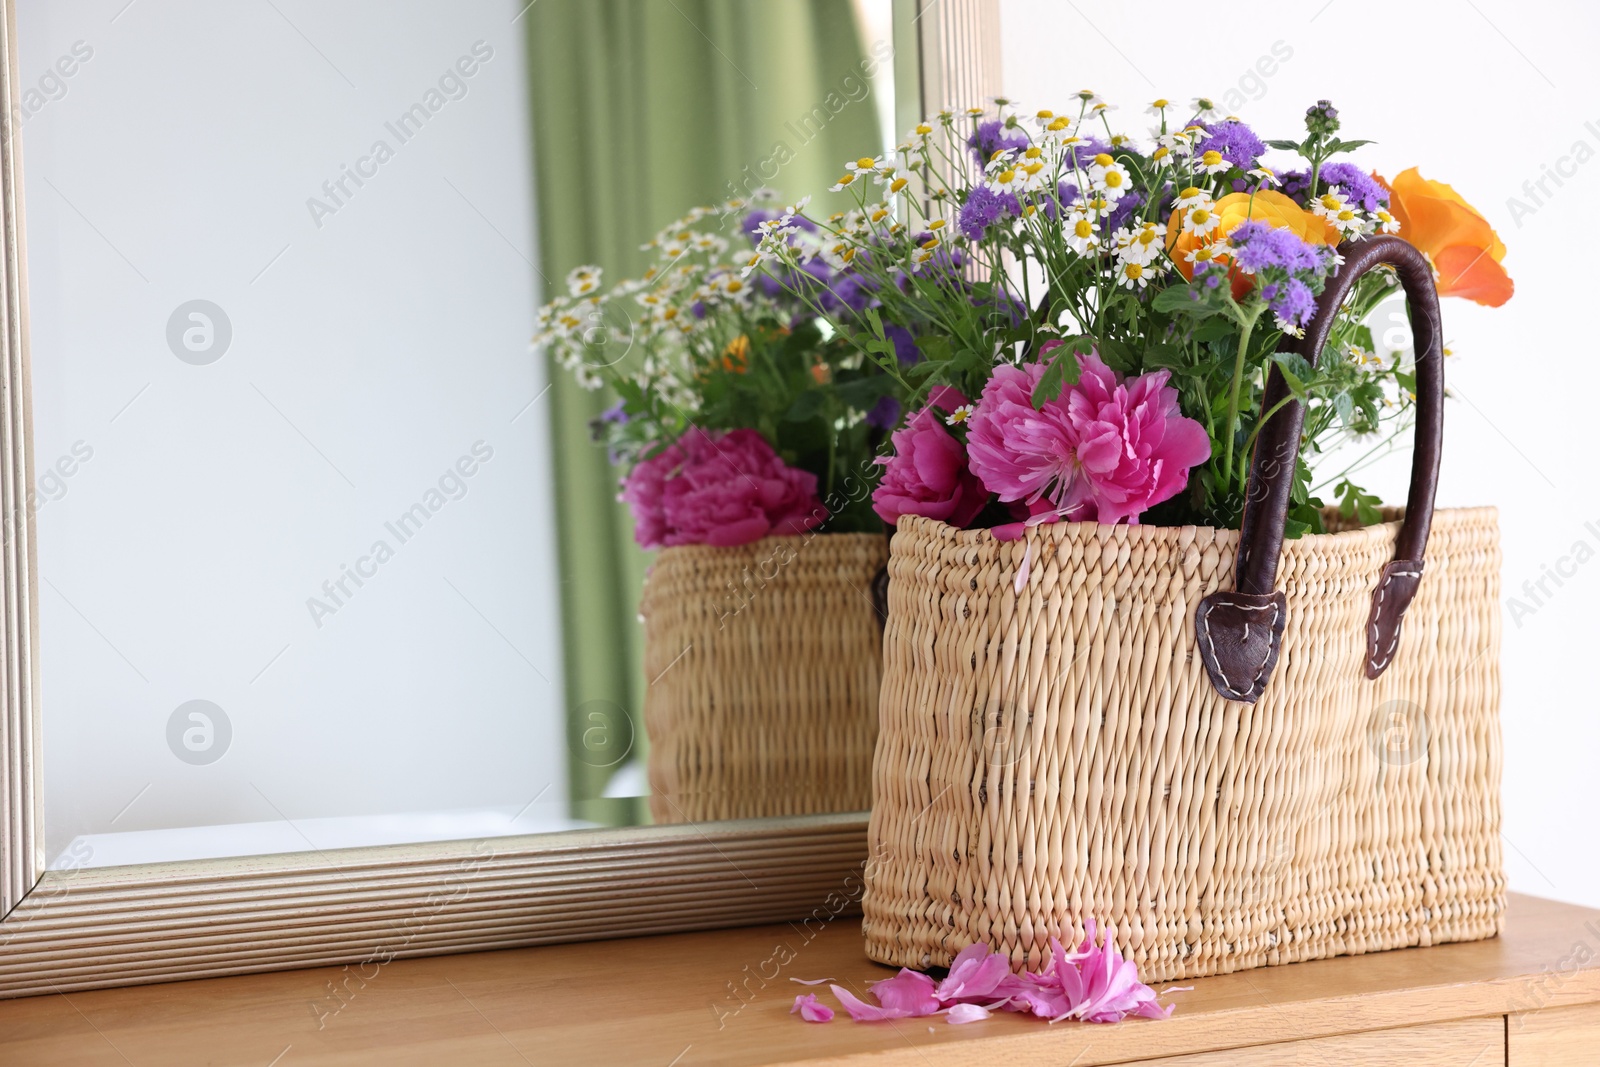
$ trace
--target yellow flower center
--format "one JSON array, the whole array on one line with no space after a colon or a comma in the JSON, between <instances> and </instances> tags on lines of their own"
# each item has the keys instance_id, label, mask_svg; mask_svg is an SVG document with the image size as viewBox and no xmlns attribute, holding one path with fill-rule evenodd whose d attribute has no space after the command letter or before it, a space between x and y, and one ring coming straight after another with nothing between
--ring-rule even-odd
<instances>
[{"instance_id":1,"label":"yellow flower center","mask_svg":"<svg viewBox=\"0 0 1600 1067\"><path fill-rule=\"evenodd\" d=\"M874 164L874 160L869 157L859 157L856 162L857 169L868 169L872 168Z\"/></svg>"},{"instance_id":2,"label":"yellow flower center","mask_svg":"<svg viewBox=\"0 0 1600 1067\"><path fill-rule=\"evenodd\" d=\"M934 221L929 225L929 229L933 231L939 230L947 225L947 220L943 219L939 219Z\"/></svg>"},{"instance_id":3,"label":"yellow flower center","mask_svg":"<svg viewBox=\"0 0 1600 1067\"><path fill-rule=\"evenodd\" d=\"M1342 207L1342 203L1339 197L1334 194L1330 193L1322 195L1319 199L1323 207L1329 210L1336 210Z\"/></svg>"},{"instance_id":4,"label":"yellow flower center","mask_svg":"<svg viewBox=\"0 0 1600 1067\"><path fill-rule=\"evenodd\" d=\"M1207 166L1212 166L1219 165L1223 160L1220 152L1213 150L1209 150L1202 154L1202 161Z\"/></svg>"},{"instance_id":5,"label":"yellow flower center","mask_svg":"<svg viewBox=\"0 0 1600 1067\"><path fill-rule=\"evenodd\" d=\"M937 237L931 237L920 245L920 248L924 250L930 250L939 246L940 242Z\"/></svg>"},{"instance_id":6,"label":"yellow flower center","mask_svg":"<svg viewBox=\"0 0 1600 1067\"><path fill-rule=\"evenodd\" d=\"M1210 211L1204 207L1200 207L1193 210L1190 214L1190 220L1196 226L1202 226L1208 222L1212 216Z\"/></svg>"},{"instance_id":7,"label":"yellow flower center","mask_svg":"<svg viewBox=\"0 0 1600 1067\"><path fill-rule=\"evenodd\" d=\"M1127 263L1124 269L1126 277L1130 279L1137 279L1141 277L1144 269L1142 265L1137 263Z\"/></svg>"},{"instance_id":8,"label":"yellow flower center","mask_svg":"<svg viewBox=\"0 0 1600 1067\"><path fill-rule=\"evenodd\" d=\"M1088 219L1079 219L1074 226L1074 232L1075 236L1081 239L1087 239L1093 235L1093 225Z\"/></svg>"},{"instance_id":9,"label":"yellow flower center","mask_svg":"<svg viewBox=\"0 0 1600 1067\"><path fill-rule=\"evenodd\" d=\"M1053 119L1046 128L1049 132L1057 132L1066 129L1070 126L1070 121L1064 117Z\"/></svg>"},{"instance_id":10,"label":"yellow flower center","mask_svg":"<svg viewBox=\"0 0 1600 1067\"><path fill-rule=\"evenodd\" d=\"M1108 167L1112 165L1114 161L1111 155L1104 153L1100 153L1095 156L1093 161L1095 165L1102 167Z\"/></svg>"},{"instance_id":11,"label":"yellow flower center","mask_svg":"<svg viewBox=\"0 0 1600 1067\"><path fill-rule=\"evenodd\" d=\"M852 172L851 174L847 174L840 178L837 184L841 186L846 186L852 183L855 179L855 176Z\"/></svg>"},{"instance_id":12,"label":"yellow flower center","mask_svg":"<svg viewBox=\"0 0 1600 1067\"><path fill-rule=\"evenodd\" d=\"M1040 158L1042 155L1042 150L1036 146L1030 146L1024 153L1025 157L1031 160Z\"/></svg>"},{"instance_id":13,"label":"yellow flower center","mask_svg":"<svg viewBox=\"0 0 1600 1067\"><path fill-rule=\"evenodd\" d=\"M919 123L915 128L915 132L919 135L926 136L932 133L933 128L929 124L923 123Z\"/></svg>"},{"instance_id":14,"label":"yellow flower center","mask_svg":"<svg viewBox=\"0 0 1600 1067\"><path fill-rule=\"evenodd\" d=\"M1002 184L1008 184L1015 180L1015 170L1012 168L1007 168L996 175L996 180Z\"/></svg>"},{"instance_id":15,"label":"yellow flower center","mask_svg":"<svg viewBox=\"0 0 1600 1067\"><path fill-rule=\"evenodd\" d=\"M1116 188L1122 186L1124 179L1122 173L1118 171L1113 170L1107 172L1104 177L1104 183L1111 188Z\"/></svg>"},{"instance_id":16,"label":"yellow flower center","mask_svg":"<svg viewBox=\"0 0 1600 1067\"><path fill-rule=\"evenodd\" d=\"M890 183L889 187L890 193L897 193L903 189L907 183L907 179L903 178L896 178Z\"/></svg>"},{"instance_id":17,"label":"yellow flower center","mask_svg":"<svg viewBox=\"0 0 1600 1067\"><path fill-rule=\"evenodd\" d=\"M727 282L726 286L728 293L737 293L743 289L744 284L739 278L732 278Z\"/></svg>"},{"instance_id":18,"label":"yellow flower center","mask_svg":"<svg viewBox=\"0 0 1600 1067\"><path fill-rule=\"evenodd\" d=\"M1183 190L1179 195L1179 199L1189 199L1201 195L1201 191L1196 187L1191 186Z\"/></svg>"},{"instance_id":19,"label":"yellow flower center","mask_svg":"<svg viewBox=\"0 0 1600 1067\"><path fill-rule=\"evenodd\" d=\"M1054 118L1054 113L1049 110L1039 110L1036 114L1036 119L1043 120Z\"/></svg>"},{"instance_id":20,"label":"yellow flower center","mask_svg":"<svg viewBox=\"0 0 1600 1067\"><path fill-rule=\"evenodd\" d=\"M1163 109L1171 105L1169 101L1163 97L1153 101L1153 106L1159 109Z\"/></svg>"}]
</instances>

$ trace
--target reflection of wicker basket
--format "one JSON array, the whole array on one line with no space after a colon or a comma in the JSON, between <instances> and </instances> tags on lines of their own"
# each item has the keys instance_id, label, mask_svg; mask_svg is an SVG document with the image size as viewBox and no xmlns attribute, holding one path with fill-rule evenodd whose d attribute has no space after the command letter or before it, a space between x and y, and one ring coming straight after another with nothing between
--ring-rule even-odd
<instances>
[{"instance_id":1,"label":"reflection of wicker basket","mask_svg":"<svg viewBox=\"0 0 1600 1067\"><path fill-rule=\"evenodd\" d=\"M882 626L872 603L872 582L888 556L888 538L877 534L822 534L809 537L770 538L740 547L679 546L661 550L647 580L641 607L646 626L644 719L650 742L648 766L653 816L658 823L864 810L868 807L881 668Z\"/></svg>"},{"instance_id":2,"label":"reflection of wicker basket","mask_svg":"<svg viewBox=\"0 0 1600 1067\"><path fill-rule=\"evenodd\" d=\"M1392 668L1373 681L1363 677L1367 618L1376 577L1394 554L1398 521L1288 541L1278 574L1289 617L1273 682L1255 705L1220 697L1197 654L1196 607L1209 593L1231 587L1237 531L1074 524L1043 525L1012 544L924 519L903 519L892 544L883 692L863 924L869 957L912 967L945 964L967 943L985 941L1038 970L1052 933L1071 943L1089 916L1108 924L1147 982L1344 954L1494 936L1504 911L1499 829L1499 537L1492 508L1435 512L1424 581L1408 613ZM1016 577L1026 550L1031 574Z\"/></svg>"}]
</instances>

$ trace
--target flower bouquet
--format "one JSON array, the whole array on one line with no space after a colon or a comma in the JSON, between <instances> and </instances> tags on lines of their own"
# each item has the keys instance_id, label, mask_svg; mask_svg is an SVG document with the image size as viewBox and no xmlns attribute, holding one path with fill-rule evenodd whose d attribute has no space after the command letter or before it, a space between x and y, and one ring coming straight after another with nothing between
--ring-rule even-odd
<instances>
[{"instance_id":1,"label":"flower bouquet","mask_svg":"<svg viewBox=\"0 0 1600 1067\"><path fill-rule=\"evenodd\" d=\"M1105 916L1147 982L1358 951L1493 936L1504 912L1498 829L1498 533L1492 509L1433 511L1444 402L1439 293L1499 305L1512 294L1502 246L1482 217L1450 189L1408 170L1389 182L1343 158L1367 142L1341 139L1338 113L1324 100L1308 110L1301 137L1266 141L1201 98L1186 108L1158 99L1147 139L1116 133L1101 99L1082 92L1069 111L945 113L916 127L895 157L853 160L834 188L858 191L858 210L827 221L788 211L767 222L754 267L782 280L813 261L863 277L873 305L825 307L802 287L791 290L898 382L913 414L892 436L873 506L895 523L870 840L875 854L864 902L868 954L907 967L947 964L963 946L982 941L1035 969L1085 912ZM1386 509L1354 480L1360 460L1327 477L1333 459L1394 448L1414 428L1413 476L1406 509ZM1379 352L1366 320L1378 305L1406 300L1416 353ZM898 359L890 329L919 323L916 362ZM925 198L884 196L920 184Z\"/></svg>"},{"instance_id":2,"label":"flower bouquet","mask_svg":"<svg viewBox=\"0 0 1600 1067\"><path fill-rule=\"evenodd\" d=\"M888 554L887 529L870 504L879 469L872 459L899 414L898 382L833 332L819 312L857 298L819 261L789 278L740 273L773 213L770 194L693 210L645 245L659 254L645 275L603 291L598 267L578 267L568 277L569 292L542 308L536 343L548 345L556 361L589 388L609 387L619 399L593 426L623 473L620 495L633 513L636 541L658 552L644 590L647 757L653 817L662 822L866 809L881 664L882 621L868 593Z\"/></svg>"}]
</instances>

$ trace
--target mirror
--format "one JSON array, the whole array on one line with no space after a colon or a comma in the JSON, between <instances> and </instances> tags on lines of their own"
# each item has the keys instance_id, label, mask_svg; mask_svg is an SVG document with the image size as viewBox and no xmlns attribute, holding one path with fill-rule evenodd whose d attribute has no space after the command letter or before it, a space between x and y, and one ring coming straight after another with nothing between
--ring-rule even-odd
<instances>
[{"instance_id":1,"label":"mirror","mask_svg":"<svg viewBox=\"0 0 1600 1067\"><path fill-rule=\"evenodd\" d=\"M826 189L844 159L893 146L896 85L916 70L896 49L890 0L679 0L474 0L452 3L20 3L16 3L26 218L32 368L46 863L60 869L863 808L871 735L775 719L748 733L689 649L649 648L637 614L650 556L635 547L610 468L588 425L610 399L582 390L530 343L540 305L566 291L571 268L601 263L614 279L647 267L641 244L691 206ZM751 549L696 610L737 629L769 610L774 551ZM650 689L679 684L677 734L653 734L643 716ZM744 678L783 679L782 649L745 642ZM773 768L827 765L837 757L856 769L803 789ZM652 590L659 625L692 601L663 583ZM871 621L870 560L843 611ZM684 769L742 761L740 770L689 780ZM651 753L694 750L652 768ZM875 696L875 674L851 683ZM805 654L832 661L825 641Z\"/></svg>"}]
</instances>

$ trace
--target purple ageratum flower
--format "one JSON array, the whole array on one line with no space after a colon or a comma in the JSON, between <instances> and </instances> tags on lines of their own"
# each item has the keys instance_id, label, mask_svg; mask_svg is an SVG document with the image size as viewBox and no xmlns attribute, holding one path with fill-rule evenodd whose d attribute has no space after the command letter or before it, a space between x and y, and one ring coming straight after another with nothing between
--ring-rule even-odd
<instances>
[{"instance_id":1,"label":"purple ageratum flower","mask_svg":"<svg viewBox=\"0 0 1600 1067\"><path fill-rule=\"evenodd\" d=\"M1297 278L1291 277L1284 281L1268 283L1262 287L1261 294L1269 309L1275 313L1280 320L1298 326L1303 326L1310 321L1316 309L1314 294L1306 284Z\"/></svg>"},{"instance_id":2,"label":"purple ageratum flower","mask_svg":"<svg viewBox=\"0 0 1600 1067\"><path fill-rule=\"evenodd\" d=\"M1021 206L1013 194L996 192L984 184L973 188L958 214L958 225L964 236L973 241L981 240L988 228L1003 217L1021 215Z\"/></svg>"},{"instance_id":3,"label":"purple ageratum flower","mask_svg":"<svg viewBox=\"0 0 1600 1067\"><path fill-rule=\"evenodd\" d=\"M866 413L865 420L868 426L881 431L887 431L893 429L898 422L901 410L901 406L898 400L892 396L886 396L880 398L873 407Z\"/></svg>"},{"instance_id":4,"label":"purple ageratum flower","mask_svg":"<svg viewBox=\"0 0 1600 1067\"><path fill-rule=\"evenodd\" d=\"M1031 142L1025 131L1014 127L1008 128L1001 120L995 119L979 124L967 143L980 167L986 164L997 150L1021 150L1027 148Z\"/></svg>"},{"instance_id":5,"label":"purple ageratum flower","mask_svg":"<svg viewBox=\"0 0 1600 1067\"><path fill-rule=\"evenodd\" d=\"M921 361L922 355L915 343L915 339L909 330L901 326L888 324L885 328L885 337L893 343L897 360L904 365L910 365Z\"/></svg>"},{"instance_id":6,"label":"purple ageratum flower","mask_svg":"<svg viewBox=\"0 0 1600 1067\"><path fill-rule=\"evenodd\" d=\"M1229 236L1233 262L1240 270L1257 275L1260 281L1259 294L1282 323L1301 326L1308 322L1315 311L1315 294L1311 286L1324 279L1332 261L1332 252L1325 246L1311 246L1288 230L1275 228L1264 222L1252 221L1238 226ZM1217 272L1207 272L1204 284L1210 287Z\"/></svg>"},{"instance_id":7,"label":"purple ageratum flower","mask_svg":"<svg viewBox=\"0 0 1600 1067\"><path fill-rule=\"evenodd\" d=\"M1226 161L1243 170L1252 169L1266 150L1266 146L1248 125L1238 120L1231 120L1205 126L1208 135L1195 147L1196 155L1209 151L1218 151Z\"/></svg>"},{"instance_id":8,"label":"purple ageratum flower","mask_svg":"<svg viewBox=\"0 0 1600 1067\"><path fill-rule=\"evenodd\" d=\"M851 272L837 275L833 279L829 288L820 294L819 302L823 309L830 312L845 308L858 313L864 310L874 299L874 289L872 283L857 273Z\"/></svg>"},{"instance_id":9,"label":"purple ageratum flower","mask_svg":"<svg viewBox=\"0 0 1600 1067\"><path fill-rule=\"evenodd\" d=\"M1388 205L1388 194L1370 175L1357 165L1350 163L1327 163L1319 169L1319 188L1337 187L1346 198L1370 213ZM1304 206L1308 197L1310 178L1309 171L1301 170L1281 174L1282 192Z\"/></svg>"},{"instance_id":10,"label":"purple ageratum flower","mask_svg":"<svg viewBox=\"0 0 1600 1067\"><path fill-rule=\"evenodd\" d=\"M1072 147L1064 158L1063 165L1070 169L1075 168L1085 170L1091 165L1096 155L1103 154L1109 154L1111 150L1109 143L1095 138L1091 137Z\"/></svg>"},{"instance_id":11,"label":"purple ageratum flower","mask_svg":"<svg viewBox=\"0 0 1600 1067\"><path fill-rule=\"evenodd\" d=\"M1242 269L1251 273L1260 273L1271 268L1278 268L1290 273L1310 272L1319 274L1326 261L1323 254L1302 240L1291 231L1274 227L1263 221L1248 221L1235 228L1229 235L1233 261Z\"/></svg>"}]
</instances>

